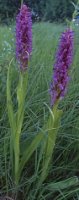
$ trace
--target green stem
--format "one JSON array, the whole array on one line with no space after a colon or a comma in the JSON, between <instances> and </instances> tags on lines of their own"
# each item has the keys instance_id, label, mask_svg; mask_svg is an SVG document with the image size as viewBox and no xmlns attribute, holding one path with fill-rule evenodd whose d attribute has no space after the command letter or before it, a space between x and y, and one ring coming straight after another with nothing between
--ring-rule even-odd
<instances>
[{"instance_id":1,"label":"green stem","mask_svg":"<svg viewBox=\"0 0 79 200\"><path fill-rule=\"evenodd\" d=\"M19 163L20 152L19 145L19 134L16 134L15 143L15 182L17 186L18 184L18 177Z\"/></svg>"},{"instance_id":2,"label":"green stem","mask_svg":"<svg viewBox=\"0 0 79 200\"><path fill-rule=\"evenodd\" d=\"M18 176L19 171L19 167L20 155L20 140L22 127L23 123L24 113L24 108L26 93L27 81L28 75L27 77L27 72L25 73L20 73L19 76L19 81L17 89L17 94L18 108L16 118L16 129L15 133L16 131L15 138L15 143L14 145L15 149L14 147L15 151L15 182L17 186L18 184L18 180L19 180L18 178L19 174Z\"/></svg>"},{"instance_id":3,"label":"green stem","mask_svg":"<svg viewBox=\"0 0 79 200\"><path fill-rule=\"evenodd\" d=\"M79 0L78 0L77 5L79 4Z\"/></svg>"},{"instance_id":4,"label":"green stem","mask_svg":"<svg viewBox=\"0 0 79 200\"><path fill-rule=\"evenodd\" d=\"M23 4L23 0L21 0L21 7Z\"/></svg>"},{"instance_id":5,"label":"green stem","mask_svg":"<svg viewBox=\"0 0 79 200\"><path fill-rule=\"evenodd\" d=\"M75 10L73 14L73 18L75 18L77 14L77 10ZM79 0L77 2L77 6L79 6Z\"/></svg>"}]
</instances>

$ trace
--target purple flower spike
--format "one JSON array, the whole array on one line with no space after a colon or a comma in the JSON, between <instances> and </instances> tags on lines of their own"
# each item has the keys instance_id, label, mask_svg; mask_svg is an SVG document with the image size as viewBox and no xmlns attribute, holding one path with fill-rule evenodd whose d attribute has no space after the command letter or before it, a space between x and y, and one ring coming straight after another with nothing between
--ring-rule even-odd
<instances>
[{"instance_id":1,"label":"purple flower spike","mask_svg":"<svg viewBox=\"0 0 79 200\"><path fill-rule=\"evenodd\" d=\"M57 51L55 61L56 59L54 66L54 71L53 75L50 89L51 101L51 106L53 106L58 99L62 99L65 95L67 91L67 86L69 81L69 77L68 73L71 63L72 65L73 55L73 49L74 43L73 41L74 37L74 33L71 29L67 29L66 31L62 33L60 40L59 46Z\"/></svg>"},{"instance_id":2,"label":"purple flower spike","mask_svg":"<svg viewBox=\"0 0 79 200\"><path fill-rule=\"evenodd\" d=\"M16 55L17 59L20 64L20 67L22 71L27 69L28 65L28 61L30 57L32 50L32 26L31 13L29 9L26 5L23 4L21 7L20 11L16 18Z\"/></svg>"}]
</instances>

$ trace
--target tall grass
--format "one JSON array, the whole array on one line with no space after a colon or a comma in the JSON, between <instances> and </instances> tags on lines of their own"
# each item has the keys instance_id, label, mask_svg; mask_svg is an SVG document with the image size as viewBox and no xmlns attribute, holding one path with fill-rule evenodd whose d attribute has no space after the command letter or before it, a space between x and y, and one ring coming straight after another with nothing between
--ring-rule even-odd
<instances>
[{"instance_id":1,"label":"tall grass","mask_svg":"<svg viewBox=\"0 0 79 200\"><path fill-rule=\"evenodd\" d=\"M79 199L79 185L78 181L79 171L79 41L78 37L79 31L76 27L75 34L75 45L73 65L70 72L70 77L71 77L67 95L66 95L65 99L61 102L59 106L63 109L63 113L61 125L58 135L51 166L50 167L50 172L49 176L46 181L39 190L38 200L69 200L73 199L74 200ZM23 127L22 132L22 141L28 138L28 144L29 146L29 141L41 128L43 123L47 120L48 116L48 111L46 105L50 103L49 92L50 83L51 79L55 53L60 35L65 28L63 25L59 25L46 23L37 23L33 25L33 54L30 63L29 74L28 89L25 106L25 114ZM11 174L11 167L9 161L9 145L10 130L8 120L6 105L6 85L7 69L9 64L15 53L15 39L14 41L15 34L15 30L14 26L8 27L2 25L0 32L0 189L0 195L13 195L15 190L14 185ZM27 200L34 200L34 195L37 189L36 181L39 177L38 170L39 166L38 159L38 149L33 155L27 166L23 172L20 184L18 189L20 196L16 199ZM15 110L16 110L17 102L15 102L15 94L16 82L18 78L18 69L16 59L14 59L12 63L12 78L13 82L12 87L12 92ZM43 143L40 147L42 148Z\"/></svg>"}]
</instances>

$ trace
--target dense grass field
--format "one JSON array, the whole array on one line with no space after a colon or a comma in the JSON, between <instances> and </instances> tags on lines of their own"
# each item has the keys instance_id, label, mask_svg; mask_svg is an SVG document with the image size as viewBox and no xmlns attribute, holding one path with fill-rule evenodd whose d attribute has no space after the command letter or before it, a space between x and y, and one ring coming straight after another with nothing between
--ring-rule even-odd
<instances>
[{"instance_id":1,"label":"dense grass field","mask_svg":"<svg viewBox=\"0 0 79 200\"><path fill-rule=\"evenodd\" d=\"M59 130L50 168L50 172L48 177L45 182L40 189L39 195L37 200L79 200L79 183L78 179L79 175L79 36L79 27L75 27L74 56L73 61L73 65L70 72L70 82L67 94L63 101L60 102L59 108L62 108L63 112L61 123L61 126ZM50 23L37 23L33 25L33 51L28 72L29 74L28 89L26 97L24 122L22 132L22 138L27 137L27 136L31 138L34 134L36 134L48 117L48 110L46 104L50 106L50 100L49 91L52 74L54 60L59 38L61 33L65 29L65 25L58 25ZM6 102L6 89L7 69L12 59L12 71L11 75L12 81L12 93L14 104L15 111L17 106L16 97L16 85L18 77L18 71L19 67L16 60L15 55L15 26L1 26L0 29L0 195L3 196L5 195L14 198L14 193L15 189L11 174L9 158L9 145L8 147L10 136L10 128L8 120ZM24 171L22 175L20 184L18 189L19 191L19 196L16 200L33 200L35 192L37 189L36 184L36 180L38 175L37 156L37 151L36 151L29 162Z\"/></svg>"}]
</instances>

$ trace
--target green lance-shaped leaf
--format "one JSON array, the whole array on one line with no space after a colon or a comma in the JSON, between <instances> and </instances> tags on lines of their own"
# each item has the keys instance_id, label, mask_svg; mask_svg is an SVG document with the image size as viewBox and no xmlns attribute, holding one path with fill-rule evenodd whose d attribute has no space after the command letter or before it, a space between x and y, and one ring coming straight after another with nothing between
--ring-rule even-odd
<instances>
[{"instance_id":1,"label":"green lance-shaped leaf","mask_svg":"<svg viewBox=\"0 0 79 200\"><path fill-rule=\"evenodd\" d=\"M39 186L46 178L48 174L49 168L50 163L54 149L55 144L56 140L57 133L60 126L60 123L62 111L57 109L57 105L59 104L56 104L53 109L53 112L49 107L50 112L50 116L47 123L47 129L46 131L48 135L46 142L44 155L42 167L42 173L41 173L38 185L39 188Z\"/></svg>"},{"instance_id":2,"label":"green lance-shaped leaf","mask_svg":"<svg viewBox=\"0 0 79 200\"><path fill-rule=\"evenodd\" d=\"M76 176L72 176L74 177L71 177L67 179L56 182L47 183L45 187L44 186L41 193L40 191L40 195L42 192L42 196L46 191L46 193L49 192L47 193L51 192L49 193L53 192L51 193L58 191L61 193L63 189L64 191L72 187L74 187L78 185L79 183L78 177Z\"/></svg>"},{"instance_id":3,"label":"green lance-shaped leaf","mask_svg":"<svg viewBox=\"0 0 79 200\"><path fill-rule=\"evenodd\" d=\"M39 145L42 140L43 140L44 136L45 136L43 131L42 131L36 135L28 147L28 149L26 146L26 149L21 159L19 170L18 176L18 180L19 180L21 173L25 165L30 158L33 153Z\"/></svg>"},{"instance_id":4,"label":"green lance-shaped leaf","mask_svg":"<svg viewBox=\"0 0 79 200\"><path fill-rule=\"evenodd\" d=\"M15 135L16 125L15 118L13 110L13 105L11 95L11 75L10 77L11 64L13 60L13 58L10 63L8 68L7 79L7 103L8 115L11 129L11 133L10 144L10 150L11 160L13 164L13 157L14 145ZM12 167L13 169L13 166Z\"/></svg>"},{"instance_id":5,"label":"green lance-shaped leaf","mask_svg":"<svg viewBox=\"0 0 79 200\"><path fill-rule=\"evenodd\" d=\"M63 190L76 185L79 184L79 181L77 177L75 176L70 178L69 178L62 181L49 183L45 188L46 192L48 190L52 191L52 190L56 191Z\"/></svg>"},{"instance_id":6,"label":"green lance-shaped leaf","mask_svg":"<svg viewBox=\"0 0 79 200\"><path fill-rule=\"evenodd\" d=\"M24 107L26 94L27 84L28 75L27 71L25 72L20 72L19 79L19 81L17 89L17 94L18 108L16 120L16 127L15 142L15 181L17 185L18 183L18 174L19 166L20 150L20 139L22 126L23 122L24 114Z\"/></svg>"}]
</instances>

